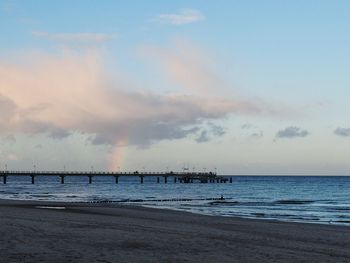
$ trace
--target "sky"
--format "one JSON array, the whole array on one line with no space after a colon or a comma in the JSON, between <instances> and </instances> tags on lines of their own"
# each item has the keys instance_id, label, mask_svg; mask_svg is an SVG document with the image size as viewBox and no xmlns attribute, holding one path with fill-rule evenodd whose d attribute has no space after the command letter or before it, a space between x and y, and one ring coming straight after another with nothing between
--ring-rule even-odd
<instances>
[{"instance_id":1,"label":"sky","mask_svg":"<svg viewBox=\"0 0 350 263\"><path fill-rule=\"evenodd\" d=\"M151 171L180 171L185 167L195 171L216 171L220 174L237 175L350 175L350 107L348 101L350 97L350 36L349 1L300 1L238 1L210 0L150 1L92 1L0 0L0 169L21 170L50 170L66 170Z\"/></svg>"}]
</instances>

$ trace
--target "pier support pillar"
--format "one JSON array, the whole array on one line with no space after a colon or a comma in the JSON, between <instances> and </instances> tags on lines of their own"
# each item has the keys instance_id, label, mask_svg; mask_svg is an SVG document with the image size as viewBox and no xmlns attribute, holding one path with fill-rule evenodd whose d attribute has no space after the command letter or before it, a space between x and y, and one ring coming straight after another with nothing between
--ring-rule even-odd
<instances>
[{"instance_id":1,"label":"pier support pillar","mask_svg":"<svg viewBox=\"0 0 350 263\"><path fill-rule=\"evenodd\" d=\"M177 183L177 177L175 175L174 179L174 183Z\"/></svg>"},{"instance_id":2,"label":"pier support pillar","mask_svg":"<svg viewBox=\"0 0 350 263\"><path fill-rule=\"evenodd\" d=\"M89 176L89 184L92 184L92 176Z\"/></svg>"},{"instance_id":3,"label":"pier support pillar","mask_svg":"<svg viewBox=\"0 0 350 263\"><path fill-rule=\"evenodd\" d=\"M61 180L61 184L64 184L65 176L60 176Z\"/></svg>"},{"instance_id":4,"label":"pier support pillar","mask_svg":"<svg viewBox=\"0 0 350 263\"><path fill-rule=\"evenodd\" d=\"M118 184L119 182L119 176L115 176L115 183Z\"/></svg>"},{"instance_id":5,"label":"pier support pillar","mask_svg":"<svg viewBox=\"0 0 350 263\"><path fill-rule=\"evenodd\" d=\"M33 174L31 177L31 183L34 184L35 182L35 176Z\"/></svg>"},{"instance_id":6,"label":"pier support pillar","mask_svg":"<svg viewBox=\"0 0 350 263\"><path fill-rule=\"evenodd\" d=\"M167 184L167 181L168 177L166 176L164 176L164 183Z\"/></svg>"},{"instance_id":7,"label":"pier support pillar","mask_svg":"<svg viewBox=\"0 0 350 263\"><path fill-rule=\"evenodd\" d=\"M232 177L230 177L229 182L232 183L233 179L232 181Z\"/></svg>"},{"instance_id":8,"label":"pier support pillar","mask_svg":"<svg viewBox=\"0 0 350 263\"><path fill-rule=\"evenodd\" d=\"M7 182L7 176L5 174L3 177L3 184L6 184Z\"/></svg>"},{"instance_id":9,"label":"pier support pillar","mask_svg":"<svg viewBox=\"0 0 350 263\"><path fill-rule=\"evenodd\" d=\"M160 179L161 178L157 177L157 183L160 183Z\"/></svg>"},{"instance_id":10,"label":"pier support pillar","mask_svg":"<svg viewBox=\"0 0 350 263\"><path fill-rule=\"evenodd\" d=\"M143 184L144 182L144 177L142 176L140 176L140 183Z\"/></svg>"}]
</instances>

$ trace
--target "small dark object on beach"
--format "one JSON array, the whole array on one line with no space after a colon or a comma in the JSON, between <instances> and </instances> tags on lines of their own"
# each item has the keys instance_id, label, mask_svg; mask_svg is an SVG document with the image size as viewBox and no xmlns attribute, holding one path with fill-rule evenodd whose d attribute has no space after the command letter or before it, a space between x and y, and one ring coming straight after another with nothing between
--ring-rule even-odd
<instances>
[{"instance_id":1,"label":"small dark object on beach","mask_svg":"<svg viewBox=\"0 0 350 263\"><path fill-rule=\"evenodd\" d=\"M224 198L222 194L220 200L224 200Z\"/></svg>"}]
</instances>

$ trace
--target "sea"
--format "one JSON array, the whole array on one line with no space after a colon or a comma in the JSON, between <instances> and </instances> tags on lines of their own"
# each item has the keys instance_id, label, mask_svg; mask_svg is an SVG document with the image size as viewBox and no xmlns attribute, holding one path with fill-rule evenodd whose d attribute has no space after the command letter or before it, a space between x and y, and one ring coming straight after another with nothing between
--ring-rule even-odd
<instances>
[{"instance_id":1,"label":"sea","mask_svg":"<svg viewBox=\"0 0 350 263\"><path fill-rule=\"evenodd\" d=\"M93 178L93 183L89 185L87 177L65 177L65 184L61 184L59 178L47 176L36 176L35 184L31 184L31 177L15 177L9 176L6 184L0 183L0 199L25 200L60 201L75 202L110 203L129 205L136 205L186 211L201 214L233 217L252 218L264 220L269 219L284 221L342 225L350 226L350 176L232 176L233 183L175 183L173 179L169 177L166 185L162 177L159 184L156 177L145 177L143 185L138 177L120 177L117 185L113 177L99 176Z\"/></svg>"}]
</instances>

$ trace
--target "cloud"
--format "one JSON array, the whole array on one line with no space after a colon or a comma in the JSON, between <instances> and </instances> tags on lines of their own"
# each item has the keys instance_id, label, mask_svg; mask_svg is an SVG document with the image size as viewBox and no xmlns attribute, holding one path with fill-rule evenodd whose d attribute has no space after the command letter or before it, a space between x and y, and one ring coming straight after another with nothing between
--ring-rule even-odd
<instances>
[{"instance_id":1,"label":"cloud","mask_svg":"<svg viewBox=\"0 0 350 263\"><path fill-rule=\"evenodd\" d=\"M34 148L38 149L42 149L43 148L42 144L38 144L34 146L36 147Z\"/></svg>"},{"instance_id":2,"label":"cloud","mask_svg":"<svg viewBox=\"0 0 350 263\"><path fill-rule=\"evenodd\" d=\"M219 137L223 136L226 132L224 128L220 126L214 124L210 122L208 122L206 126L207 128L203 130L200 131L195 140L197 143L201 143L210 141L213 137Z\"/></svg>"},{"instance_id":3,"label":"cloud","mask_svg":"<svg viewBox=\"0 0 350 263\"><path fill-rule=\"evenodd\" d=\"M210 139L208 135L208 133L205 129L204 132L203 130L197 138L196 137L196 142L200 143L209 141Z\"/></svg>"},{"instance_id":4,"label":"cloud","mask_svg":"<svg viewBox=\"0 0 350 263\"><path fill-rule=\"evenodd\" d=\"M58 128L54 128L52 129L48 129L48 134L51 138L58 139L62 139L67 137L72 134L71 133L71 132L64 130L66 129Z\"/></svg>"},{"instance_id":5,"label":"cloud","mask_svg":"<svg viewBox=\"0 0 350 263\"><path fill-rule=\"evenodd\" d=\"M215 136L220 137L218 136L223 136L226 132L224 128L220 126L214 124L210 122L208 124L209 128L210 126L211 133Z\"/></svg>"},{"instance_id":6,"label":"cloud","mask_svg":"<svg viewBox=\"0 0 350 263\"><path fill-rule=\"evenodd\" d=\"M270 104L258 99L247 99L241 98L236 93L235 99L231 99L232 97L231 93L234 88L231 84L227 83L224 78L217 73L216 66L219 63L206 51L188 41L176 39L169 46L161 47L152 45L144 46L140 49L141 55L153 63L158 71L163 72L171 84L177 87L180 91L197 96L205 96L210 97L214 102L216 99L229 98L228 100L234 103L236 109L231 111L236 112L275 115L288 115L290 111L279 106L278 110Z\"/></svg>"},{"instance_id":7,"label":"cloud","mask_svg":"<svg viewBox=\"0 0 350 263\"><path fill-rule=\"evenodd\" d=\"M236 109L232 109L232 112L287 116L292 112L280 105L277 110L276 107L257 98L243 98L236 94L232 100L232 91L234 87L226 81L224 77L219 74L217 68L218 62L211 56L209 52L186 40L177 39L167 46L162 47L151 45L143 46L140 50L140 54L146 59L152 63L158 71L162 72L169 82L179 90L184 93L196 96L203 96L210 97L213 101L224 98L229 98L228 100L234 103Z\"/></svg>"},{"instance_id":8,"label":"cloud","mask_svg":"<svg viewBox=\"0 0 350 263\"><path fill-rule=\"evenodd\" d=\"M242 125L241 128L241 129L245 130L254 129L257 127L255 125L248 123L246 123Z\"/></svg>"},{"instance_id":9,"label":"cloud","mask_svg":"<svg viewBox=\"0 0 350 263\"><path fill-rule=\"evenodd\" d=\"M259 131L261 132L255 132L251 134L250 135L251 138L257 139L262 138L264 134L263 135L263 131Z\"/></svg>"},{"instance_id":10,"label":"cloud","mask_svg":"<svg viewBox=\"0 0 350 263\"><path fill-rule=\"evenodd\" d=\"M177 25L181 25L188 24L204 20L205 16L198 10L192 9L180 9L178 13L166 14L162 14L155 18L156 21L163 24Z\"/></svg>"},{"instance_id":11,"label":"cloud","mask_svg":"<svg viewBox=\"0 0 350 263\"><path fill-rule=\"evenodd\" d=\"M116 34L94 33L51 33L43 31L33 31L32 34L33 36L38 37L45 38L53 41L67 43L89 44L98 44L103 43L107 41L112 40L116 38Z\"/></svg>"},{"instance_id":12,"label":"cloud","mask_svg":"<svg viewBox=\"0 0 350 263\"><path fill-rule=\"evenodd\" d=\"M286 128L277 132L276 137L279 138L292 138L305 137L309 135L309 132L306 130L302 130L301 128L293 126L290 126Z\"/></svg>"},{"instance_id":13,"label":"cloud","mask_svg":"<svg viewBox=\"0 0 350 263\"><path fill-rule=\"evenodd\" d=\"M84 52L66 51L60 54L39 53L23 55L22 62L0 62L0 134L4 135L17 133L34 134L45 134L51 138L60 139L75 133L89 134L93 144L103 144L116 145L119 141L127 139L128 144L139 145L147 145L162 140L180 139L199 132L203 127L207 127L208 136L222 136L224 132L223 128L206 122L223 118L233 113L252 113L259 112L259 105L248 101L243 101L217 96L215 97L182 93L166 94L158 94L145 89L137 90L132 87L132 81L108 75L104 66L103 57L95 50L88 49Z\"/></svg>"},{"instance_id":14,"label":"cloud","mask_svg":"<svg viewBox=\"0 0 350 263\"><path fill-rule=\"evenodd\" d=\"M220 93L228 86L215 71L212 66L216 64L216 62L208 53L190 42L182 40L175 40L169 46L163 47L149 45L141 48L141 54L147 59L151 60L153 63L160 71L164 72L166 77L180 88L192 93L205 94L211 93L211 95L215 95L219 89Z\"/></svg>"},{"instance_id":15,"label":"cloud","mask_svg":"<svg viewBox=\"0 0 350 263\"><path fill-rule=\"evenodd\" d=\"M350 137L350 128L343 128L339 127L335 129L334 132L336 135L344 137Z\"/></svg>"}]
</instances>

